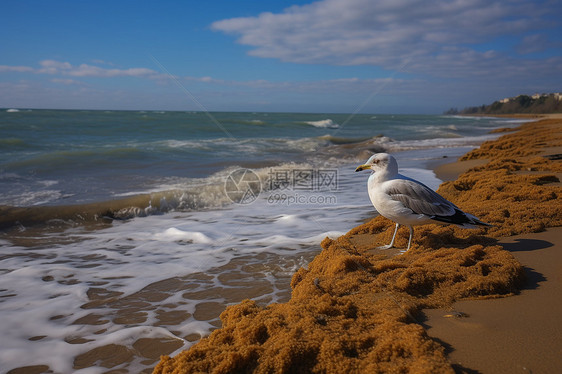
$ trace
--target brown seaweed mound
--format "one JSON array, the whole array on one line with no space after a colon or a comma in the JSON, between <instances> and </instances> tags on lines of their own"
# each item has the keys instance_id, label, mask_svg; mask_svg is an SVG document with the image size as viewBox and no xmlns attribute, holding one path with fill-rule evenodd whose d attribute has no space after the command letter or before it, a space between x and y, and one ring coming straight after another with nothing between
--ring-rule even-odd
<instances>
[{"instance_id":1,"label":"brown seaweed mound","mask_svg":"<svg viewBox=\"0 0 562 374\"><path fill-rule=\"evenodd\" d=\"M439 191L462 208L493 224L486 237L483 230L466 230L451 226L426 225L416 228L413 246L406 254L391 257L371 249L390 240L394 224L382 217L378 217L335 240L326 239L321 243L323 250L309 265L308 269L301 269L293 275L291 301L262 307L249 300L227 308L221 315L222 327L187 350L172 358L165 355L153 372L158 373L405 373L454 373L442 346L428 336L417 319L421 308L447 306L457 299L500 297L515 294L525 280L522 265L493 238L514 233L541 231L546 227L561 225L560 184L554 171L560 171L560 162L537 156L541 149L560 141L560 126L538 123L498 139L501 151L491 151L495 147L491 142L482 155L475 153L472 157L485 157L493 160L487 165L476 168L460 176L457 181L445 183ZM533 147L537 152L517 152L510 148L530 144L515 137L534 127L541 131L545 126L551 133ZM406 246L407 228L399 231L397 246ZM533 174L521 174L530 168Z\"/></svg>"},{"instance_id":2,"label":"brown seaweed mound","mask_svg":"<svg viewBox=\"0 0 562 374\"><path fill-rule=\"evenodd\" d=\"M443 306L458 298L507 295L516 291L523 280L523 272L520 264L507 252L496 246L471 245L465 248L443 248L435 250L417 248L404 255L385 260L382 255L368 253L368 247L359 232L374 229L382 219L376 219L335 240L325 239L322 244L323 250L310 264L308 270L301 269L294 275L292 283L293 292L290 302L261 307L248 300L238 305L230 307L221 315L223 326L191 348L173 358L164 357L154 372L161 373L192 373L197 372L220 373L295 373L304 372L340 373L347 372L388 373L415 372L424 373L453 372L444 354L444 349L430 338L415 318L420 308Z\"/></svg>"},{"instance_id":3,"label":"brown seaweed mound","mask_svg":"<svg viewBox=\"0 0 562 374\"><path fill-rule=\"evenodd\" d=\"M494 226L486 232L488 236L498 237L543 231L548 227L562 226L562 205L560 201L562 194L562 187L560 181L562 170L562 163L558 157L547 157L558 147L562 146L562 131L560 120L543 120L538 122L524 124L517 132L506 135L495 141L484 143L480 148L466 154L462 159L486 158L491 160L485 165L476 167L463 174L455 181L442 184L439 191L443 196Z\"/></svg>"},{"instance_id":4,"label":"brown seaweed mound","mask_svg":"<svg viewBox=\"0 0 562 374\"><path fill-rule=\"evenodd\" d=\"M484 142L479 148L467 153L460 160L468 160L478 158L495 158L518 157L534 155L542 152L545 147L557 147L562 146L562 139L560 135L560 119L544 119L537 122L532 122L524 124L518 128L516 132L503 136L496 140Z\"/></svg>"}]
</instances>

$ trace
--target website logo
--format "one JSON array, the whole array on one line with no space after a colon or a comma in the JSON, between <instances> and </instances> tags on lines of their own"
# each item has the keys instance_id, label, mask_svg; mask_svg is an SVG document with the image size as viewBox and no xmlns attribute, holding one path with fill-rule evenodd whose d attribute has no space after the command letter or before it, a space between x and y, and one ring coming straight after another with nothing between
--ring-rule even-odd
<instances>
[{"instance_id":1,"label":"website logo","mask_svg":"<svg viewBox=\"0 0 562 374\"><path fill-rule=\"evenodd\" d=\"M258 175L250 169L237 169L230 173L226 179L225 184L225 193L233 203L242 204L249 204L255 201L258 197L261 191L261 181Z\"/></svg>"}]
</instances>

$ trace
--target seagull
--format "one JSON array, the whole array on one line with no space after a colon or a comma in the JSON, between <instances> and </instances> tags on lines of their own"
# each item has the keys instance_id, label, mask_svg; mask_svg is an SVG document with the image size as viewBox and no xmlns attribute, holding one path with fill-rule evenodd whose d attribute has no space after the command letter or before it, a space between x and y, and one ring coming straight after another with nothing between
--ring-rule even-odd
<instances>
[{"instance_id":1,"label":"seagull","mask_svg":"<svg viewBox=\"0 0 562 374\"><path fill-rule=\"evenodd\" d=\"M398 173L398 163L392 155L385 153L378 153L371 156L366 163L357 167L356 172L369 169L373 171L368 180L368 191L371 202L379 214L395 222L396 226L390 244L380 247L382 249L389 249L393 247L397 231L400 225L408 226L410 234L406 251L410 249L413 233L413 225L417 225L429 223L454 224L466 228L477 228L477 226L492 226L481 221L476 217L461 210L455 205L420 182L402 175Z\"/></svg>"}]
</instances>

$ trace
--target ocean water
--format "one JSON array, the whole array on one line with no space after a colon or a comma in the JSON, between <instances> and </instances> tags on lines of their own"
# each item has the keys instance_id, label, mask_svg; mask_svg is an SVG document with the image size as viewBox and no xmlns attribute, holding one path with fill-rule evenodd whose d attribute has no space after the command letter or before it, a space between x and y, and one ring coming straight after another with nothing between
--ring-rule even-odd
<instances>
[{"instance_id":1,"label":"ocean water","mask_svg":"<svg viewBox=\"0 0 562 374\"><path fill-rule=\"evenodd\" d=\"M290 294L290 278L297 269L306 265L320 250L319 242L326 236L336 237L376 215L366 192L367 173L354 173L355 168L374 152L385 151L396 154L402 174L418 179L436 190L440 183L429 167L448 158L453 159L497 135L488 133L495 128L516 126L519 120L438 116L342 114L20 110L0 110L0 317L0 372L30 366L59 373L150 372L161 354L177 354L220 325L219 314L228 306L249 297L263 304L288 301Z\"/></svg>"}]
</instances>

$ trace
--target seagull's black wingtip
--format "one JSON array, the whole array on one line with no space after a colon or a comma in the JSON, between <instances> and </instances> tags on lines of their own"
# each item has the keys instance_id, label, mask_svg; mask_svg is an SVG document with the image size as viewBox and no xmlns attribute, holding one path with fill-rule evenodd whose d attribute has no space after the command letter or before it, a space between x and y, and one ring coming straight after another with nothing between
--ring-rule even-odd
<instances>
[{"instance_id":1,"label":"seagull's black wingtip","mask_svg":"<svg viewBox=\"0 0 562 374\"><path fill-rule=\"evenodd\" d=\"M477 228L477 226L494 227L494 225L481 221L473 215L466 213L458 209L455 209L455 214L448 216L432 216L431 219L444 223L453 224L463 227L468 228Z\"/></svg>"}]
</instances>

